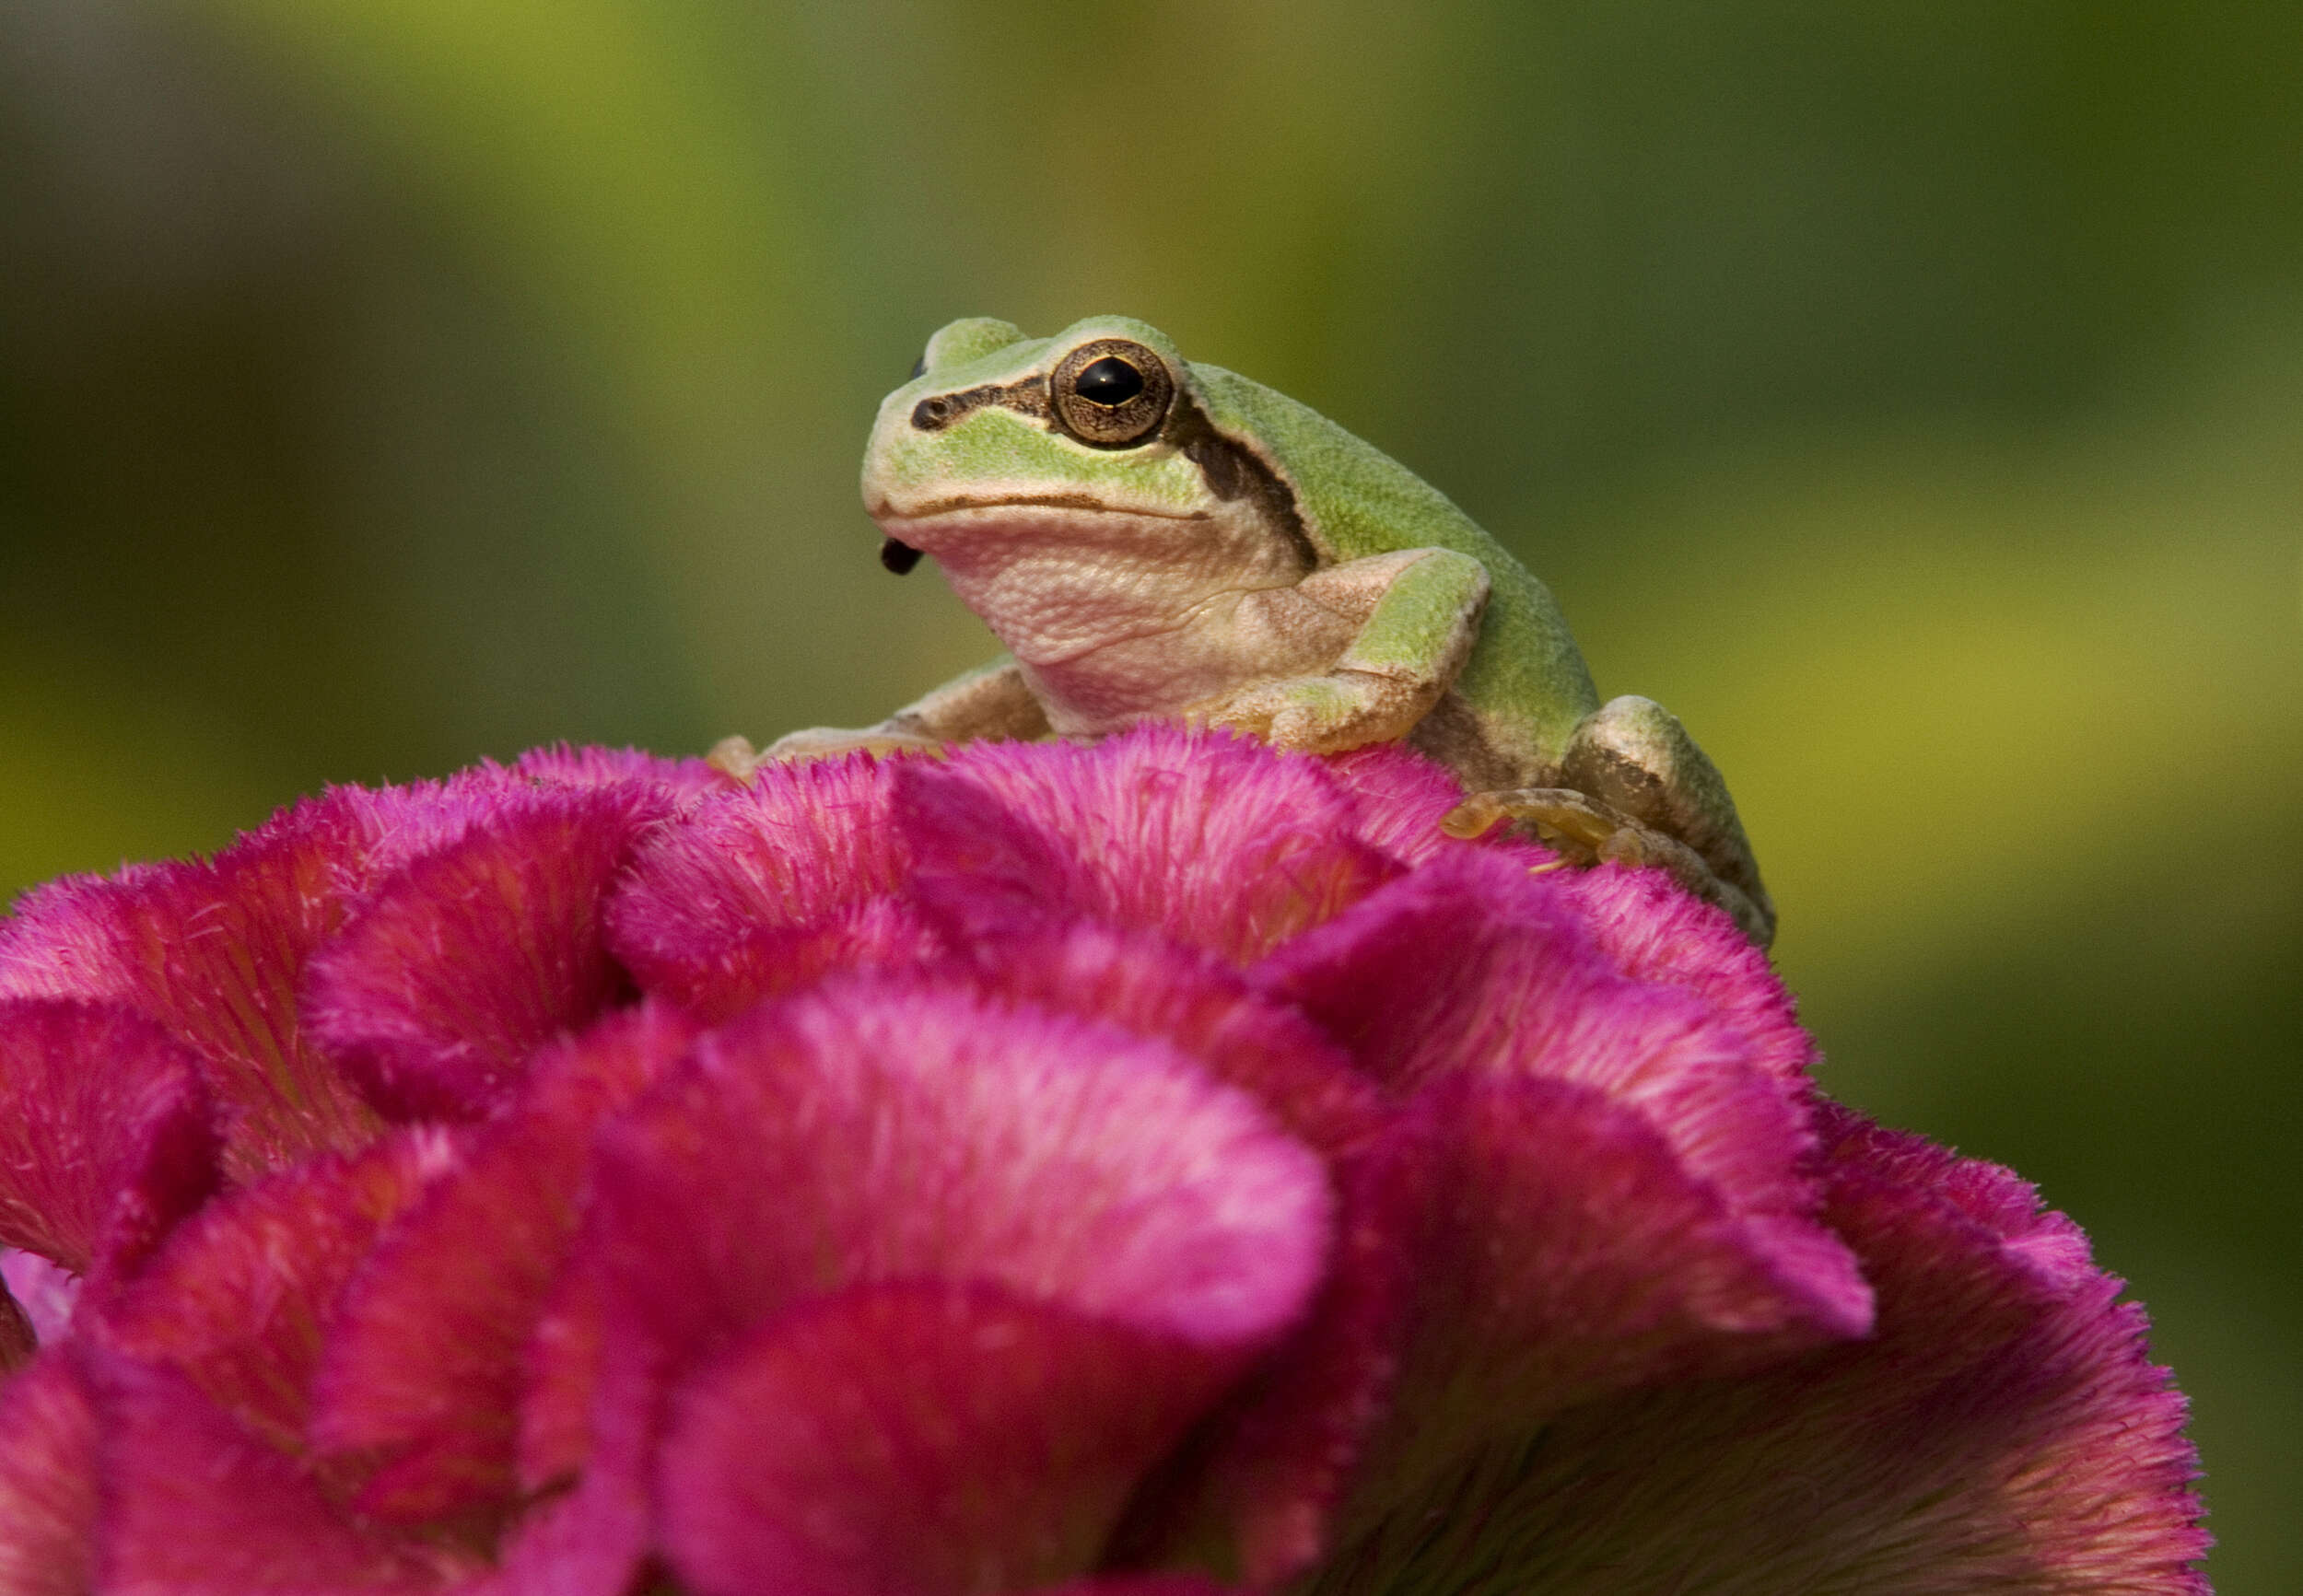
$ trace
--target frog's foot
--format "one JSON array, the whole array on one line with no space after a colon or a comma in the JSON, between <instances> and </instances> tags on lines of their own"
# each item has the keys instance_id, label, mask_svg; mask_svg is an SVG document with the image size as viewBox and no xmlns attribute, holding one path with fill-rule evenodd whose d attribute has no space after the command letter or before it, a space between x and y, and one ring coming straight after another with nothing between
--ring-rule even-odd
<instances>
[{"instance_id":1,"label":"frog's foot","mask_svg":"<svg viewBox=\"0 0 2303 1596\"><path fill-rule=\"evenodd\" d=\"M1248 686L1187 705L1181 713L1189 723L1230 729L1257 736L1275 747L1293 751L1330 753L1402 738L1427 714L1439 693L1439 685L1373 671L1342 669L1327 675L1293 677Z\"/></svg>"},{"instance_id":2,"label":"frog's foot","mask_svg":"<svg viewBox=\"0 0 2303 1596\"><path fill-rule=\"evenodd\" d=\"M740 735L725 738L714 746L706 762L748 785L760 764L836 757L859 751L881 755L905 751L940 752L948 745L941 740L883 728L812 728L787 734L762 751Z\"/></svg>"},{"instance_id":3,"label":"frog's foot","mask_svg":"<svg viewBox=\"0 0 2303 1596\"><path fill-rule=\"evenodd\" d=\"M1665 868L1685 891L1724 910L1751 941L1764 949L1771 941L1775 921L1771 904L1725 880L1688 844L1584 794L1568 788L1544 787L1473 794L1440 821L1442 831L1459 839L1477 838L1502 821L1515 821L1573 865L1589 866L1605 863Z\"/></svg>"}]
</instances>

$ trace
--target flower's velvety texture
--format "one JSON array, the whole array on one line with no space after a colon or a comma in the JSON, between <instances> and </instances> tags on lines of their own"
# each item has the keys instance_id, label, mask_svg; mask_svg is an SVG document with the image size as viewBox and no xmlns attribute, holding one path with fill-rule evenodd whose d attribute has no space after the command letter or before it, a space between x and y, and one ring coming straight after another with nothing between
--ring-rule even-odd
<instances>
[{"instance_id":1,"label":"flower's velvety texture","mask_svg":"<svg viewBox=\"0 0 2303 1596\"><path fill-rule=\"evenodd\" d=\"M1008 744L765 768L744 786L697 763L566 748L405 788L334 790L285 812L219 856L41 888L0 930L0 1592L350 1593L1218 1596L1221 1591L1742 1593L2201 1592L2183 1407L2076 1230L2006 1172L1873 1127L1818 1100L1789 997L1729 922L1652 872L1562 869L1531 844L1447 839L1436 823L1461 797L1445 773L1397 747L1315 761L1232 738L1150 728L1093 746Z\"/></svg>"}]
</instances>

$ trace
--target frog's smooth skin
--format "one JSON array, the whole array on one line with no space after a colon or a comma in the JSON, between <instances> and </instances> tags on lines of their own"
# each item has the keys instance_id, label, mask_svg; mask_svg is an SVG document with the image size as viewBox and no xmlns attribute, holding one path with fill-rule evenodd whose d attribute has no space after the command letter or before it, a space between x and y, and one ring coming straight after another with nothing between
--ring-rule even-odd
<instances>
[{"instance_id":1,"label":"frog's smooth skin","mask_svg":"<svg viewBox=\"0 0 2303 1596\"><path fill-rule=\"evenodd\" d=\"M1324 753L1400 739L1451 767L1474 797L1446 822L1460 836L1516 818L1576 859L1663 864L1766 945L1775 918L1725 785L1675 717L1646 698L1620 697L1604 705L1548 588L1438 491L1334 423L1285 396L1217 367L1187 363L1165 335L1134 319L1096 316L1044 340L995 319L961 320L934 334L913 378L882 403L862 465L863 502L886 536L882 559L900 574L926 554L1010 650L1010 656L937 689L871 729L794 733L766 751L770 759L992 737L1101 737L1149 717L1172 717L1252 733L1285 749ZM741 768L749 751L732 740L720 756Z\"/></svg>"}]
</instances>

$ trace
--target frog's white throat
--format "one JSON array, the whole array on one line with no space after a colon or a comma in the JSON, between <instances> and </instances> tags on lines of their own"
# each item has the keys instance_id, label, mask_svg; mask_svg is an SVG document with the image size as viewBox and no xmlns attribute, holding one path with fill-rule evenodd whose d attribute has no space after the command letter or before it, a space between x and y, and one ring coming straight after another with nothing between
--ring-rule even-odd
<instances>
[{"instance_id":1,"label":"frog's white throat","mask_svg":"<svg viewBox=\"0 0 2303 1596\"><path fill-rule=\"evenodd\" d=\"M877 518L885 534L934 558L961 600L985 622L1031 675L1059 732L1101 732L1142 716L1171 713L1238 672L1242 657L1273 647L1249 599L1291 588L1306 574L1288 540L1272 537L1248 504L1241 501L1187 513L1096 508L1044 502L966 505L914 517L882 511Z\"/></svg>"}]
</instances>

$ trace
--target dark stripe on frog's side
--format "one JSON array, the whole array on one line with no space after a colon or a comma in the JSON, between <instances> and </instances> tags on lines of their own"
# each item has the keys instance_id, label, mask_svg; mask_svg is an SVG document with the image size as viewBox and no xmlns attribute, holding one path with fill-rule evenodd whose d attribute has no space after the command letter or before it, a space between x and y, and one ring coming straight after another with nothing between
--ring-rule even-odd
<instances>
[{"instance_id":1,"label":"dark stripe on frog's side","mask_svg":"<svg viewBox=\"0 0 2303 1596\"><path fill-rule=\"evenodd\" d=\"M1217 497L1228 503L1246 497L1254 501L1265 522L1286 537L1306 575L1322 565L1320 553L1307 530L1292 487L1254 447L1217 430L1187 385L1178 390L1160 437L1192 461Z\"/></svg>"}]
</instances>

